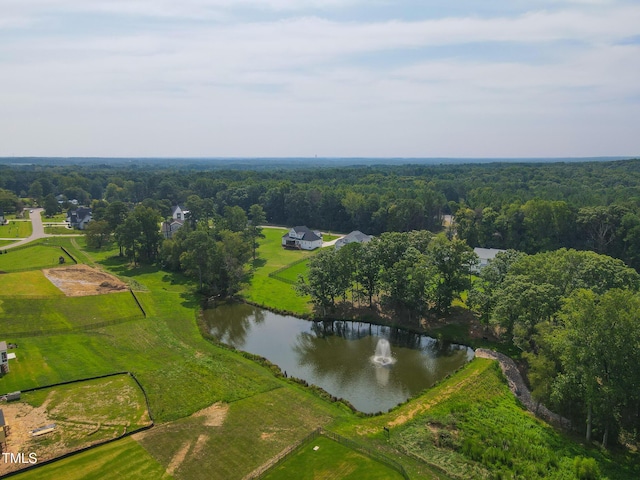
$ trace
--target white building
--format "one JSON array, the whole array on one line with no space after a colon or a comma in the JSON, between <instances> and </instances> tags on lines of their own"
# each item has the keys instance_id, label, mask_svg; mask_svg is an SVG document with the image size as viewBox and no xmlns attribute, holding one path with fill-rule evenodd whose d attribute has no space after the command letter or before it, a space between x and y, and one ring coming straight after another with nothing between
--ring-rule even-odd
<instances>
[{"instance_id":1,"label":"white building","mask_svg":"<svg viewBox=\"0 0 640 480\"><path fill-rule=\"evenodd\" d=\"M497 254L501 252L505 252L506 250L490 248L481 248L477 247L473 250L479 258L479 264L475 267L478 271L486 266L495 258Z\"/></svg>"},{"instance_id":2,"label":"white building","mask_svg":"<svg viewBox=\"0 0 640 480\"><path fill-rule=\"evenodd\" d=\"M289 248L311 250L321 247L323 242L322 239L322 234L318 231L313 231L305 226L297 226L290 229L291 230L282 237L282 247Z\"/></svg>"}]
</instances>

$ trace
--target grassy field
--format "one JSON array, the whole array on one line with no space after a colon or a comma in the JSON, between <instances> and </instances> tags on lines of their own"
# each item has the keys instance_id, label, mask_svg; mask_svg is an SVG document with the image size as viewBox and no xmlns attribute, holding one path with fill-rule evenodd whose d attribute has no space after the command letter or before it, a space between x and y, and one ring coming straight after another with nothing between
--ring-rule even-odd
<instances>
[{"instance_id":1,"label":"grassy field","mask_svg":"<svg viewBox=\"0 0 640 480\"><path fill-rule=\"evenodd\" d=\"M163 466L158 463L148 452L135 441L129 437L73 456L45 466L18 475L14 478L21 480L58 480L62 478L66 480L85 480L89 479L112 480L146 480L150 479L167 480L174 478L167 474Z\"/></svg>"},{"instance_id":2,"label":"grassy field","mask_svg":"<svg viewBox=\"0 0 640 480\"><path fill-rule=\"evenodd\" d=\"M11 221L7 224L3 225L0 225L0 238L25 238L30 236L32 232L32 226L30 221L23 220L25 221Z\"/></svg>"},{"instance_id":3,"label":"grassy field","mask_svg":"<svg viewBox=\"0 0 640 480\"><path fill-rule=\"evenodd\" d=\"M61 426L55 434L60 436L65 445L72 450L80 448L88 443L96 443L122 435L126 431L132 431L151 424L143 393L131 377L126 374L117 376L53 387L22 394L21 401L35 407L39 407L46 403L47 419ZM91 431L90 439L87 434L87 430Z\"/></svg>"},{"instance_id":4,"label":"grassy field","mask_svg":"<svg viewBox=\"0 0 640 480\"><path fill-rule=\"evenodd\" d=\"M308 303L309 298L297 296L291 285L269 277L268 274L301 258L306 258L314 254L314 252L299 250L285 250L281 245L281 237L288 230L282 229L264 228L265 238L261 240L258 252L260 257L256 262L256 266L251 283L242 293L246 299L261 305L297 313L309 313L311 309Z\"/></svg>"},{"instance_id":5,"label":"grassy field","mask_svg":"<svg viewBox=\"0 0 640 480\"><path fill-rule=\"evenodd\" d=\"M0 337L16 335L20 332L38 332L43 333L88 326L105 322L125 321L143 318L143 315L129 291L117 293L77 297L69 297L54 295L50 298L0 297Z\"/></svg>"},{"instance_id":6,"label":"grassy field","mask_svg":"<svg viewBox=\"0 0 640 480\"><path fill-rule=\"evenodd\" d=\"M43 231L47 234L64 235L74 235L81 234L81 231L67 228L63 226L45 226Z\"/></svg>"},{"instance_id":7,"label":"grassy field","mask_svg":"<svg viewBox=\"0 0 640 480\"><path fill-rule=\"evenodd\" d=\"M37 269L54 267L59 265L59 257L64 256L66 263L73 263L71 259L59 248L42 244L37 244L9 250L7 254L0 255L0 271L7 272L13 272L30 269L34 270Z\"/></svg>"},{"instance_id":8,"label":"grassy field","mask_svg":"<svg viewBox=\"0 0 640 480\"><path fill-rule=\"evenodd\" d=\"M284 278L291 281L297 281L299 275L306 276L307 271L308 267L307 265L308 261L306 260L302 262L294 265L282 271L278 275L278 277Z\"/></svg>"},{"instance_id":9,"label":"grassy field","mask_svg":"<svg viewBox=\"0 0 640 480\"><path fill-rule=\"evenodd\" d=\"M9 273L0 275L0 301L5 297L9 296L14 297L33 297L44 296L49 297L64 296L61 290L48 280L40 270L27 271L14 273ZM3 311L2 304L0 303L0 318L2 317Z\"/></svg>"},{"instance_id":10,"label":"grassy field","mask_svg":"<svg viewBox=\"0 0 640 480\"><path fill-rule=\"evenodd\" d=\"M15 241L11 240L0 240L0 247L2 247L15 243Z\"/></svg>"},{"instance_id":11,"label":"grassy field","mask_svg":"<svg viewBox=\"0 0 640 480\"><path fill-rule=\"evenodd\" d=\"M63 222L67 219L67 214L65 213L59 213L53 216L48 216L44 215L44 212L42 212L42 219L43 223L52 222Z\"/></svg>"},{"instance_id":12,"label":"grassy field","mask_svg":"<svg viewBox=\"0 0 640 480\"><path fill-rule=\"evenodd\" d=\"M373 480L402 480L403 478L401 474L374 460L351 449L325 437L320 436L302 448L280 465L264 476L264 480L286 480L294 478L298 480L313 480L320 478L327 480L358 480L362 479ZM313 447L319 447L316 451Z\"/></svg>"}]
</instances>

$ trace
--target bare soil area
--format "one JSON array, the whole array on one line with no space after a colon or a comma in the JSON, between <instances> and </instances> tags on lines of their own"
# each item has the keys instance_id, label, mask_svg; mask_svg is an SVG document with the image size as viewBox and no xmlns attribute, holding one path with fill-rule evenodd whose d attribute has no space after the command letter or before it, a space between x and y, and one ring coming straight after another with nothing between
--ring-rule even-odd
<instances>
[{"instance_id":1,"label":"bare soil area","mask_svg":"<svg viewBox=\"0 0 640 480\"><path fill-rule=\"evenodd\" d=\"M114 276L93 268L86 265L74 265L47 269L43 269L44 275L67 296L80 296L95 295L120 292L128 288L126 284Z\"/></svg>"}]
</instances>

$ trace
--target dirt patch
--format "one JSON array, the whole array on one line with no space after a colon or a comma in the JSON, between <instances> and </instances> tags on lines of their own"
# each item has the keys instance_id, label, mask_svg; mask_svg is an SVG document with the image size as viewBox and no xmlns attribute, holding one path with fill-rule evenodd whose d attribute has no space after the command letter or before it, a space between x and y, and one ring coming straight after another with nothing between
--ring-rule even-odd
<instances>
[{"instance_id":1,"label":"dirt patch","mask_svg":"<svg viewBox=\"0 0 640 480\"><path fill-rule=\"evenodd\" d=\"M186 457L191 446L191 442L186 442L178 451L173 457L168 467L167 468L167 472L171 475L173 475L175 471L184 461Z\"/></svg>"},{"instance_id":2,"label":"dirt patch","mask_svg":"<svg viewBox=\"0 0 640 480\"><path fill-rule=\"evenodd\" d=\"M204 447L206 443L209 438L209 436L205 434L200 434L202 435L199 435L195 445L193 449L192 455L194 456L198 456Z\"/></svg>"},{"instance_id":3,"label":"dirt patch","mask_svg":"<svg viewBox=\"0 0 640 480\"><path fill-rule=\"evenodd\" d=\"M85 265L74 265L72 266L60 267L42 270L46 277L67 296L81 296L105 294L109 293L122 292L128 288L126 284L114 276Z\"/></svg>"},{"instance_id":4,"label":"dirt patch","mask_svg":"<svg viewBox=\"0 0 640 480\"><path fill-rule=\"evenodd\" d=\"M214 403L214 404L193 414L193 417L205 417L204 426L217 427L222 426L227 415L229 408L229 404L218 403Z\"/></svg>"}]
</instances>

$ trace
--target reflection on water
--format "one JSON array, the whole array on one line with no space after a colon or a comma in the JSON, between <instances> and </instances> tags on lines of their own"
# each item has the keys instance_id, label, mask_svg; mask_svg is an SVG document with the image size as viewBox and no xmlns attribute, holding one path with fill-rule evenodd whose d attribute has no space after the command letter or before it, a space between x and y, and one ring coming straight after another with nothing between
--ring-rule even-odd
<instances>
[{"instance_id":1,"label":"reflection on water","mask_svg":"<svg viewBox=\"0 0 640 480\"><path fill-rule=\"evenodd\" d=\"M211 334L221 341L242 350L263 356L277 365L290 376L298 377L321 387L332 395L348 399L359 411L368 412L384 411L419 393L458 368L473 357L473 351L465 346L442 343L431 338L398 329L355 322L311 322L293 317L279 315L250 305L237 304L222 306L204 313ZM381 338L389 341L394 364L387 366L376 365L370 361Z\"/></svg>"}]
</instances>

